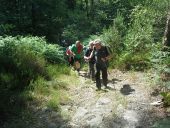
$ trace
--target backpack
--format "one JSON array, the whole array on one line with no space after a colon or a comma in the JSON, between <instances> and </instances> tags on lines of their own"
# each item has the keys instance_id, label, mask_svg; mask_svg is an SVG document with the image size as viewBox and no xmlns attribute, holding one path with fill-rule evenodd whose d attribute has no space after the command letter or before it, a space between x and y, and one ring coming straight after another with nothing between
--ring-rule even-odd
<instances>
[{"instance_id":1,"label":"backpack","mask_svg":"<svg viewBox=\"0 0 170 128\"><path fill-rule=\"evenodd\" d=\"M110 46L105 46L105 48L109 54L111 56L113 52L112 51Z\"/></svg>"},{"instance_id":2,"label":"backpack","mask_svg":"<svg viewBox=\"0 0 170 128\"><path fill-rule=\"evenodd\" d=\"M83 48L82 44L81 46L80 44L79 47L77 49L77 53L80 54L82 52Z\"/></svg>"},{"instance_id":3,"label":"backpack","mask_svg":"<svg viewBox=\"0 0 170 128\"><path fill-rule=\"evenodd\" d=\"M71 53L69 47L66 48L66 53L65 53L68 57Z\"/></svg>"},{"instance_id":4,"label":"backpack","mask_svg":"<svg viewBox=\"0 0 170 128\"><path fill-rule=\"evenodd\" d=\"M113 53L110 47L111 46L103 46L105 47L105 51L109 54L110 58L109 56L110 60L112 57L112 53ZM106 61L106 66L109 67L109 60Z\"/></svg>"}]
</instances>

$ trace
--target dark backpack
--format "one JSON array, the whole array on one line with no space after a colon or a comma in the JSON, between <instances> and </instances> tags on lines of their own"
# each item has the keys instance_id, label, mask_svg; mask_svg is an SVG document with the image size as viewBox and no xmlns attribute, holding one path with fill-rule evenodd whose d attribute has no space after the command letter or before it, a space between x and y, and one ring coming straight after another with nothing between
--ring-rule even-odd
<instances>
[{"instance_id":1,"label":"dark backpack","mask_svg":"<svg viewBox=\"0 0 170 128\"><path fill-rule=\"evenodd\" d=\"M65 55L66 54L68 57L70 54L70 50L68 46L66 49Z\"/></svg>"},{"instance_id":2,"label":"dark backpack","mask_svg":"<svg viewBox=\"0 0 170 128\"><path fill-rule=\"evenodd\" d=\"M105 46L105 49L109 56L112 58L112 53L113 53L110 47L111 46ZM106 61L106 64L108 68L109 66L109 61Z\"/></svg>"},{"instance_id":3,"label":"dark backpack","mask_svg":"<svg viewBox=\"0 0 170 128\"><path fill-rule=\"evenodd\" d=\"M110 46L105 46L105 48L109 54L110 55L113 53Z\"/></svg>"}]
</instances>

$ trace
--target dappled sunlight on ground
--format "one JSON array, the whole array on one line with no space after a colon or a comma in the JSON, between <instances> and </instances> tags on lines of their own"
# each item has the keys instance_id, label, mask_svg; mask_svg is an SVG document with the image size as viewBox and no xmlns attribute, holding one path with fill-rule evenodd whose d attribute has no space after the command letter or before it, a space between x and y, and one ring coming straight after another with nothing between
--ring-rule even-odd
<instances>
[{"instance_id":1,"label":"dappled sunlight on ground","mask_svg":"<svg viewBox=\"0 0 170 128\"><path fill-rule=\"evenodd\" d=\"M157 119L165 117L164 111L162 114L157 114L160 109L150 104L152 102L159 99L159 97L152 97L150 94L151 89L145 73L139 72L122 72L118 70L114 70L109 72L109 80L107 88L103 87L100 91L96 91L95 82L86 77L86 72L80 72L79 76L80 84L79 86L70 89L69 93L72 100L71 105L66 109L65 110L66 113L70 113L69 118L70 116L70 121L68 121L68 127L75 128L83 127L116 128L136 128L151 127Z\"/></svg>"}]
</instances>

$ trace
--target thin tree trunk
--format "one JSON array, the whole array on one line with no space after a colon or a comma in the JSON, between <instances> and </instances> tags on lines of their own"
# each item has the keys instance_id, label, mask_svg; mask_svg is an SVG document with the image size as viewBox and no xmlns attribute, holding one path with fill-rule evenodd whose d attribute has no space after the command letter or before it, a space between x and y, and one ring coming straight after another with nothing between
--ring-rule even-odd
<instances>
[{"instance_id":1,"label":"thin tree trunk","mask_svg":"<svg viewBox=\"0 0 170 128\"><path fill-rule=\"evenodd\" d=\"M31 4L32 8L31 6L31 12L32 18L31 16L32 24L32 30L33 36L35 34L36 26L36 17L35 4L33 3Z\"/></svg>"},{"instance_id":2,"label":"thin tree trunk","mask_svg":"<svg viewBox=\"0 0 170 128\"><path fill-rule=\"evenodd\" d=\"M167 19L166 26L164 35L164 39L163 42L164 46L170 46L170 10L167 17Z\"/></svg>"},{"instance_id":3,"label":"thin tree trunk","mask_svg":"<svg viewBox=\"0 0 170 128\"><path fill-rule=\"evenodd\" d=\"M17 8L16 14L17 18L17 25L19 32L21 29L21 1L19 0L14 1L16 2Z\"/></svg>"},{"instance_id":4,"label":"thin tree trunk","mask_svg":"<svg viewBox=\"0 0 170 128\"><path fill-rule=\"evenodd\" d=\"M83 0L80 1L80 6L79 7L81 11L83 8Z\"/></svg>"},{"instance_id":5,"label":"thin tree trunk","mask_svg":"<svg viewBox=\"0 0 170 128\"><path fill-rule=\"evenodd\" d=\"M76 0L67 0L67 4L69 8L70 9L74 10L76 6Z\"/></svg>"},{"instance_id":6,"label":"thin tree trunk","mask_svg":"<svg viewBox=\"0 0 170 128\"><path fill-rule=\"evenodd\" d=\"M91 0L90 3L90 10L91 18L94 19L94 0Z\"/></svg>"},{"instance_id":7,"label":"thin tree trunk","mask_svg":"<svg viewBox=\"0 0 170 128\"><path fill-rule=\"evenodd\" d=\"M87 18L89 18L89 14L88 5L88 0L85 0L86 8Z\"/></svg>"}]
</instances>

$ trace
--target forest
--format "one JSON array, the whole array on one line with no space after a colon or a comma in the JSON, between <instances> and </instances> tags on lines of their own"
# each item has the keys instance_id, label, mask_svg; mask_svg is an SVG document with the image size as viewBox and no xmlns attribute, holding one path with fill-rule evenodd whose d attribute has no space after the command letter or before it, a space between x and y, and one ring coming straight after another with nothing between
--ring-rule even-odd
<instances>
[{"instance_id":1,"label":"forest","mask_svg":"<svg viewBox=\"0 0 170 128\"><path fill-rule=\"evenodd\" d=\"M170 106L170 0L0 0L0 86L0 125L3 128L29 128L37 125L37 118L34 117L35 109L47 107L57 112L60 111L60 106L67 98L66 94L61 90L67 90L70 85L70 81L77 81L77 76L68 65L65 53L66 48L79 40L83 43L84 47L87 47L89 41L100 38L105 45L110 47L112 56L109 66L109 70L115 69L126 72L130 71L135 72L145 72L154 71L153 83L160 88L159 93L164 99L164 106ZM83 69L87 70L87 64L83 61ZM64 95L61 99L60 95ZM31 123L35 125L28 125Z\"/></svg>"}]
</instances>

